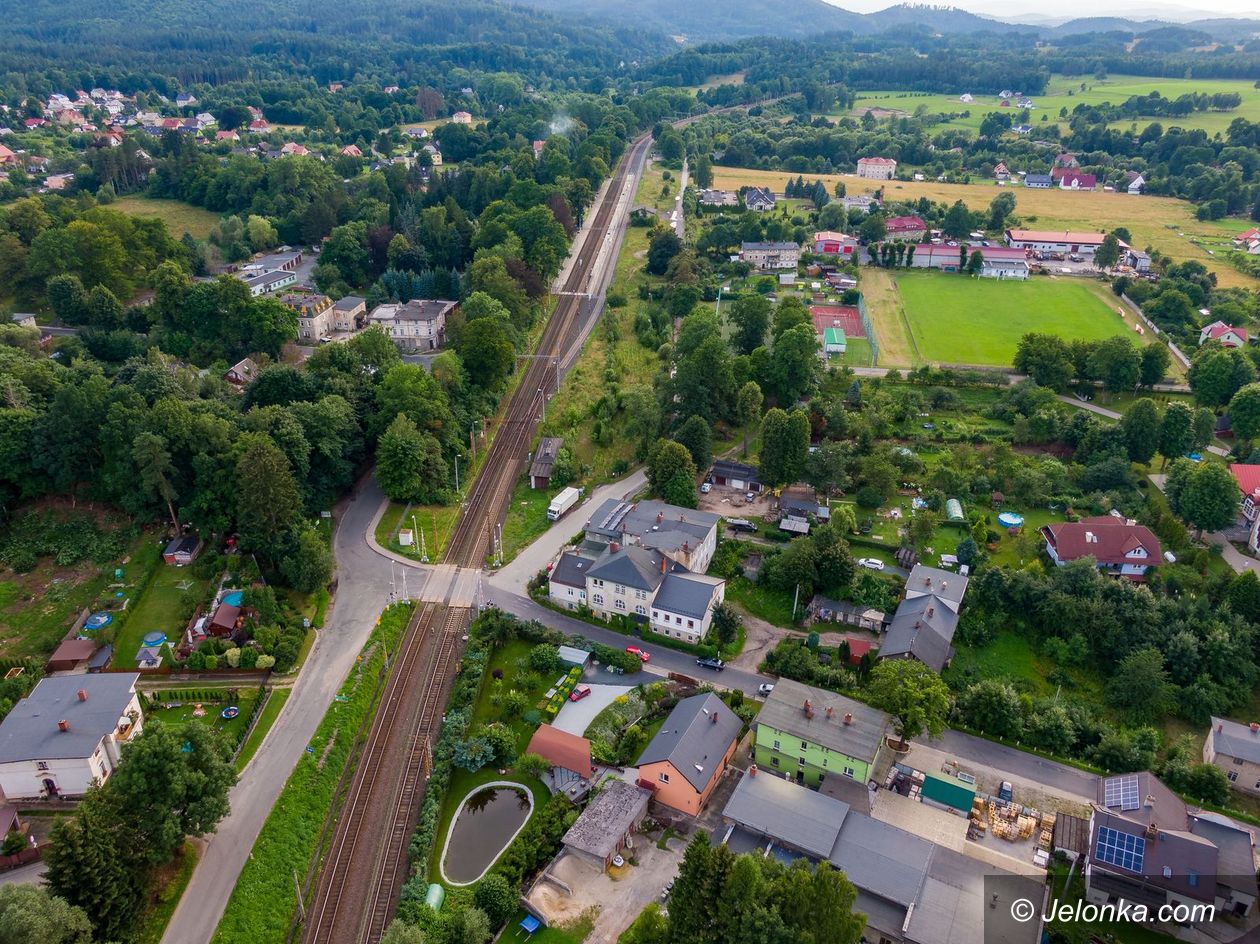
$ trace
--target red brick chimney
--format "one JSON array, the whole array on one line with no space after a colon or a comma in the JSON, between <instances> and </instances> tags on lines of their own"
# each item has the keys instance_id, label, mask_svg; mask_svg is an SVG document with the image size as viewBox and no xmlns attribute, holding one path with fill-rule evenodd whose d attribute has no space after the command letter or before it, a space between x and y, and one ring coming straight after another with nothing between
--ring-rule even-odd
<instances>
[{"instance_id":1,"label":"red brick chimney","mask_svg":"<svg viewBox=\"0 0 1260 944\"><path fill-rule=\"evenodd\" d=\"M63 732L67 732L70 730L70 726L69 721L65 719L58 721L58 727L59 731Z\"/></svg>"},{"instance_id":2,"label":"red brick chimney","mask_svg":"<svg viewBox=\"0 0 1260 944\"><path fill-rule=\"evenodd\" d=\"M621 544L616 541L611 541L609 547L611 552L615 554L619 552L621 548Z\"/></svg>"},{"instance_id":3,"label":"red brick chimney","mask_svg":"<svg viewBox=\"0 0 1260 944\"><path fill-rule=\"evenodd\" d=\"M84 689L79 689L77 693L78 699L81 702L86 702L88 698L88 692Z\"/></svg>"}]
</instances>

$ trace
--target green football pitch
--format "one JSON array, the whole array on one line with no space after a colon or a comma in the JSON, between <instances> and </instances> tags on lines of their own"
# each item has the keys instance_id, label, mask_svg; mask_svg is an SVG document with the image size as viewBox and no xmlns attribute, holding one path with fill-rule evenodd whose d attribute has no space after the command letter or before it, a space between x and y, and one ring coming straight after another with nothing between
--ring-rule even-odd
<instances>
[{"instance_id":1,"label":"green football pitch","mask_svg":"<svg viewBox=\"0 0 1260 944\"><path fill-rule=\"evenodd\" d=\"M979 279L962 275L928 272L898 272L894 279L919 355L928 362L948 364L1011 366L1020 337L1029 332L1049 333L1068 339L1099 340L1114 336L1138 337L1116 310L1119 305L1109 306L1090 284L1076 280L1035 276L1026 281Z\"/></svg>"}]
</instances>

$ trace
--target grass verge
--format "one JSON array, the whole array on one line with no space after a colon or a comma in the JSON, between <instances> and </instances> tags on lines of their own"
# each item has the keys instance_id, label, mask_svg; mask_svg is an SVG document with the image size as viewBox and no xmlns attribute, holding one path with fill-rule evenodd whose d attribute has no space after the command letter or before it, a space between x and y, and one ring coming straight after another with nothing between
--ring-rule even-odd
<instances>
[{"instance_id":1,"label":"grass verge","mask_svg":"<svg viewBox=\"0 0 1260 944\"><path fill-rule=\"evenodd\" d=\"M291 693L290 688L280 688L271 691L255 726L242 746L237 756L236 765L238 772L242 771L257 752L259 748Z\"/></svg>"},{"instance_id":2,"label":"grass verge","mask_svg":"<svg viewBox=\"0 0 1260 944\"><path fill-rule=\"evenodd\" d=\"M155 879L153 898L134 931L132 939L133 944L159 944L178 904L190 880L200 855L200 848L192 842L186 842L175 858L161 869Z\"/></svg>"},{"instance_id":3,"label":"grass verge","mask_svg":"<svg viewBox=\"0 0 1260 944\"><path fill-rule=\"evenodd\" d=\"M290 776L253 847L212 940L217 944L278 944L285 942L297 903L293 875L305 873L318 849L320 838L338 784L347 767L357 733L370 717L381 691L378 685L386 650L392 651L405 629L413 608L399 604L384 611L355 668L341 687L337 700L330 706L309 745L309 749Z\"/></svg>"}]
</instances>

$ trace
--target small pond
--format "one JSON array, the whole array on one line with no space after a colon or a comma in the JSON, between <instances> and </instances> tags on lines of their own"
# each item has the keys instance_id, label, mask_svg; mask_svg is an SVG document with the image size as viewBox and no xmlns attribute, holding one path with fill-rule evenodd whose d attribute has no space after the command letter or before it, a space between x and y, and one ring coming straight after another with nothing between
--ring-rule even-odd
<instances>
[{"instance_id":1,"label":"small pond","mask_svg":"<svg viewBox=\"0 0 1260 944\"><path fill-rule=\"evenodd\" d=\"M456 813L447 836L441 863L442 877L451 885L467 885L479 880L510 844L526 823L533 809L533 796L522 784L499 781L478 787L465 797Z\"/></svg>"}]
</instances>

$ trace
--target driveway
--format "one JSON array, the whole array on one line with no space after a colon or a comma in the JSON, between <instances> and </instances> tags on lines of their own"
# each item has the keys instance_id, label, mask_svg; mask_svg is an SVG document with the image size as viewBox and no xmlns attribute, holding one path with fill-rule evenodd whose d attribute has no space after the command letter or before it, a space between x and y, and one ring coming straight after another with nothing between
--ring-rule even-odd
<instances>
[{"instance_id":1,"label":"driveway","mask_svg":"<svg viewBox=\"0 0 1260 944\"><path fill-rule=\"evenodd\" d=\"M911 742L908 764L927 771L937 771L945 760L959 761L964 768L978 777L980 788L990 793L1001 780L1011 780L1016 787L1016 799L1034 806L1033 799L1040 799L1047 808L1062 809L1064 802L1077 805L1095 801L1099 775L1042 758L1036 755L955 730L946 730L941 738L932 740L921 738ZM1057 796L1059 804L1052 802Z\"/></svg>"},{"instance_id":2,"label":"driveway","mask_svg":"<svg viewBox=\"0 0 1260 944\"><path fill-rule=\"evenodd\" d=\"M596 716L619 696L631 690L631 686L600 684L590 684L591 694L585 698L576 702L570 701L565 704L552 723L553 727L574 735L583 736L587 728Z\"/></svg>"}]
</instances>

